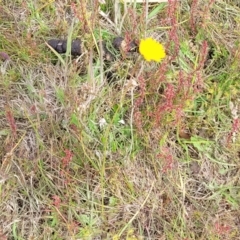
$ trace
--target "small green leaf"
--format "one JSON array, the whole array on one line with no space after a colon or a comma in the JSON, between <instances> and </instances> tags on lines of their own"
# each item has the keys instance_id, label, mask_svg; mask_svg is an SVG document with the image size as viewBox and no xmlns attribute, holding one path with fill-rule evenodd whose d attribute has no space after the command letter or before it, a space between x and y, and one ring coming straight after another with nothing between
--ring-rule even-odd
<instances>
[{"instance_id":1,"label":"small green leaf","mask_svg":"<svg viewBox=\"0 0 240 240\"><path fill-rule=\"evenodd\" d=\"M64 90L60 88L57 88L56 91L56 96L59 102L63 105L64 105L65 99L65 97Z\"/></svg>"},{"instance_id":2,"label":"small green leaf","mask_svg":"<svg viewBox=\"0 0 240 240\"><path fill-rule=\"evenodd\" d=\"M150 19L154 17L160 12L162 11L160 10L163 10L166 5L165 3L162 3L160 4L149 13L148 18L149 19Z\"/></svg>"},{"instance_id":3,"label":"small green leaf","mask_svg":"<svg viewBox=\"0 0 240 240\"><path fill-rule=\"evenodd\" d=\"M71 116L70 124L73 124L77 126L79 125L79 121L78 118L74 112Z\"/></svg>"}]
</instances>

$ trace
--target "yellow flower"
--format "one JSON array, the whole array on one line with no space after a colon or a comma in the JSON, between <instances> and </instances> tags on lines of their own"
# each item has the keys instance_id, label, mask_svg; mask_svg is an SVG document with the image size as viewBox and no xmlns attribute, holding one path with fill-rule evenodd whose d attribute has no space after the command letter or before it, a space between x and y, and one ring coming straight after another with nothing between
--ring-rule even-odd
<instances>
[{"instance_id":1,"label":"yellow flower","mask_svg":"<svg viewBox=\"0 0 240 240\"><path fill-rule=\"evenodd\" d=\"M145 59L147 61L153 61L160 62L166 55L165 50L162 44L161 44L155 40L151 38L147 38L145 39L141 39L139 47L139 50L141 54Z\"/></svg>"}]
</instances>

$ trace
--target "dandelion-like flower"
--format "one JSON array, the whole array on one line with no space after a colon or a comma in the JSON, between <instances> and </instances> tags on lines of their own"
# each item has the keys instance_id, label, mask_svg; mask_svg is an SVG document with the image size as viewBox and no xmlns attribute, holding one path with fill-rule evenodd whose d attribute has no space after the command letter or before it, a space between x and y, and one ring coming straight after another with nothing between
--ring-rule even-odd
<instances>
[{"instance_id":1,"label":"dandelion-like flower","mask_svg":"<svg viewBox=\"0 0 240 240\"><path fill-rule=\"evenodd\" d=\"M144 39L141 39L139 47L139 51L146 61L153 61L160 62L166 55L165 50L162 44L161 44L152 38L148 38Z\"/></svg>"}]
</instances>

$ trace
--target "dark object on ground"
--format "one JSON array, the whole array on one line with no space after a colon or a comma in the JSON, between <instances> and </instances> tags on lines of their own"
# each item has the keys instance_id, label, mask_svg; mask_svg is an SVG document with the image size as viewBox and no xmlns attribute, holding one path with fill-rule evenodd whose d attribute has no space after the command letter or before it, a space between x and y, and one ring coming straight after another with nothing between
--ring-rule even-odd
<instances>
[{"instance_id":1,"label":"dark object on ground","mask_svg":"<svg viewBox=\"0 0 240 240\"><path fill-rule=\"evenodd\" d=\"M102 48L103 55L103 59L109 62L114 60L114 55L107 49L107 45L106 42L102 41L98 43L99 48Z\"/></svg>"},{"instance_id":2,"label":"dark object on ground","mask_svg":"<svg viewBox=\"0 0 240 240\"><path fill-rule=\"evenodd\" d=\"M116 37L115 39L114 37L113 44L114 48L118 49L116 50L121 50L125 52L136 52L137 50L137 45L135 41L134 40L130 42L128 42L122 37Z\"/></svg>"},{"instance_id":3,"label":"dark object on ground","mask_svg":"<svg viewBox=\"0 0 240 240\"><path fill-rule=\"evenodd\" d=\"M66 53L67 47L67 40L53 39L52 39L48 41L48 44L56 51L61 54L64 53ZM81 40L77 39L75 40L73 40L71 44L71 54L74 56L80 56L82 52L81 51Z\"/></svg>"},{"instance_id":4,"label":"dark object on ground","mask_svg":"<svg viewBox=\"0 0 240 240\"><path fill-rule=\"evenodd\" d=\"M113 47L117 50L119 50L128 53L132 53L137 51L137 44L134 40L130 42L126 42L126 40L122 37L117 37L113 39ZM61 54L66 53L67 49L67 40L56 39L52 39L47 42L55 51L56 51ZM78 56L82 54L82 49L81 44L82 46L82 41L78 39L76 39L72 41L71 46L71 54L74 56ZM107 48L105 42L103 41L101 46L103 51L103 55L104 59L108 61L111 61L115 58ZM99 46L100 48L100 44L99 42Z\"/></svg>"},{"instance_id":5,"label":"dark object on ground","mask_svg":"<svg viewBox=\"0 0 240 240\"><path fill-rule=\"evenodd\" d=\"M119 78L115 72L118 67L119 63L118 60L114 66L115 59L116 60L117 60L115 55L110 51L109 50L106 41L99 41L97 46L95 46L94 52L96 53L98 50L100 55L102 52L103 66L104 70L107 81L110 84L115 82L119 80ZM131 41L127 41L122 37L115 37L112 42L112 47L109 48L112 50L114 49L121 52L123 57L123 59L128 58L134 57L138 51L138 45L135 40ZM47 42L55 51L56 51L60 54L66 53L67 47L67 40L56 39L52 39ZM84 52L88 50L84 48L83 43L80 39L77 39L72 41L71 46L71 54L74 56L79 56ZM96 60L94 57L94 61Z\"/></svg>"}]
</instances>

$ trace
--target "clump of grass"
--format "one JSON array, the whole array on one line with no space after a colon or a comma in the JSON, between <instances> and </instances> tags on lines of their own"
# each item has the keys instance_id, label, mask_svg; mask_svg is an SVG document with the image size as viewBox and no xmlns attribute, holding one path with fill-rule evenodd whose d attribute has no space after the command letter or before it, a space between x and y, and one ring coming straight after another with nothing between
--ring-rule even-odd
<instances>
[{"instance_id":1,"label":"clump of grass","mask_svg":"<svg viewBox=\"0 0 240 240\"><path fill-rule=\"evenodd\" d=\"M0 238L7 239L187 239L237 239L239 232L238 210L239 206L239 113L239 42L240 22L238 18L240 11L238 4L222 1L172 1L167 3L139 4L120 4L119 11L114 12L114 2L84 1L73 2L56 0L46 2L26 1L2 1L0 21L0 52L10 57L0 59L0 209ZM147 62L138 52L130 53L128 46L132 41L136 44L147 38L152 38L163 44L167 56L159 63ZM67 39L67 52L63 55L51 51L46 42L51 38ZM70 42L78 37L83 43L83 55L76 57L70 55ZM106 40L106 45L113 57L111 62L104 61L102 42ZM118 51L111 43L116 36L124 40L125 46Z\"/></svg>"}]
</instances>

